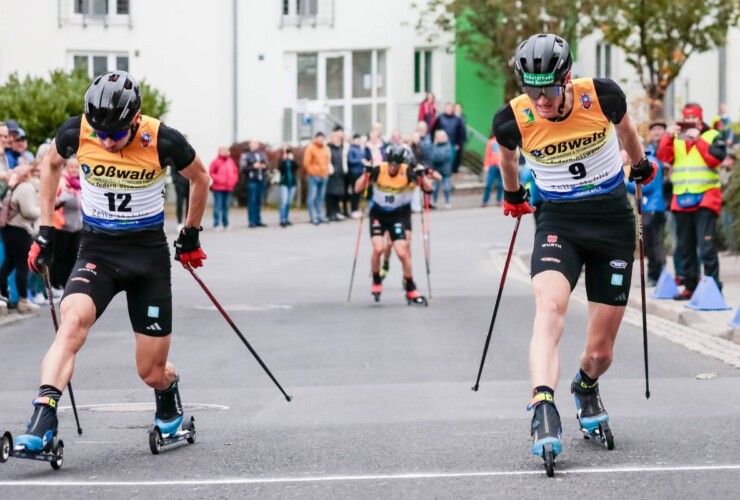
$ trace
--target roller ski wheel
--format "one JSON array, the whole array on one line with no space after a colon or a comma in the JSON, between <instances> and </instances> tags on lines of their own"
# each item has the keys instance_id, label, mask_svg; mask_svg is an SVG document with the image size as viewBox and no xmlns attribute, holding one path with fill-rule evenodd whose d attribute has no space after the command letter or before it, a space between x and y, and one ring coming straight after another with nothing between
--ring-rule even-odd
<instances>
[{"instance_id":1,"label":"roller ski wheel","mask_svg":"<svg viewBox=\"0 0 740 500\"><path fill-rule=\"evenodd\" d=\"M151 431L149 433L149 444L152 455L158 455L160 452L163 445L162 435L160 430L157 426Z\"/></svg>"},{"instance_id":2,"label":"roller ski wheel","mask_svg":"<svg viewBox=\"0 0 740 500\"><path fill-rule=\"evenodd\" d=\"M615 446L612 432L609 426L608 422L601 422L598 427L592 431L582 428L581 429L585 440L590 440L592 439L599 442L604 445L609 451L613 450Z\"/></svg>"},{"instance_id":3,"label":"roller ski wheel","mask_svg":"<svg viewBox=\"0 0 740 500\"><path fill-rule=\"evenodd\" d=\"M51 451L53 458L50 462L52 469L58 470L62 467L64 459L63 457L64 453L64 445L63 440L54 438Z\"/></svg>"},{"instance_id":4,"label":"roller ski wheel","mask_svg":"<svg viewBox=\"0 0 740 500\"><path fill-rule=\"evenodd\" d=\"M555 458L556 456L552 444L549 443L544 446L543 456L544 464L546 472L547 477L554 477Z\"/></svg>"},{"instance_id":5,"label":"roller ski wheel","mask_svg":"<svg viewBox=\"0 0 740 500\"><path fill-rule=\"evenodd\" d=\"M380 298L382 293L382 284L373 284L371 288L371 293L373 297L375 302L380 302Z\"/></svg>"},{"instance_id":6,"label":"roller ski wheel","mask_svg":"<svg viewBox=\"0 0 740 500\"><path fill-rule=\"evenodd\" d=\"M12 453L13 443L12 435L8 432L5 432L2 437L2 439L0 442L0 463L4 463L8 461Z\"/></svg>"}]
</instances>

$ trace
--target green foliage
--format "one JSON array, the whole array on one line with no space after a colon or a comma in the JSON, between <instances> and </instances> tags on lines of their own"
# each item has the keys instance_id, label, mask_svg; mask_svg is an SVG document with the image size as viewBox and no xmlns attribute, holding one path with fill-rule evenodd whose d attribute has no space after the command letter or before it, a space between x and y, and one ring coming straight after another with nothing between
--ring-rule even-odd
<instances>
[{"instance_id":1,"label":"green foliage","mask_svg":"<svg viewBox=\"0 0 740 500\"><path fill-rule=\"evenodd\" d=\"M29 149L34 151L48 138L53 138L58 127L68 118L82 113L84 93L91 82L85 71L66 72L61 70L53 70L47 79L27 76L22 80L15 74L10 75L4 86L0 87L0 121L16 120L25 131L29 139ZM140 85L142 93L142 113L158 118L167 113L169 105L162 93L141 80Z\"/></svg>"},{"instance_id":2,"label":"green foliage","mask_svg":"<svg viewBox=\"0 0 740 500\"><path fill-rule=\"evenodd\" d=\"M441 33L454 33L453 45L465 49L466 58L482 66L480 77L495 82L503 75L505 82L505 95L507 99L516 96L520 90L513 66L513 55L519 43L535 33L556 33L573 44L581 36L588 34L592 28L584 21L592 9L592 2L576 0L537 0L523 1L501 0L428 0L413 3L420 13L416 26L417 32L423 33L431 43L439 38Z\"/></svg>"},{"instance_id":3,"label":"green foliage","mask_svg":"<svg viewBox=\"0 0 740 500\"><path fill-rule=\"evenodd\" d=\"M726 45L728 27L737 25L740 15L740 0L590 0L586 1L572 0L418 0L413 4L419 11L416 31L426 34L430 42L445 33L454 33L453 46L464 48L467 58L483 67L482 77L493 79L502 72L506 78L505 95L509 98L519 93L518 83L512 69L514 52L519 42L536 33L555 33L568 40L573 51L578 39L596 29L602 30L605 41L622 49L625 53L628 61L641 76L654 115L660 115L662 101L668 88L690 56Z\"/></svg>"},{"instance_id":4,"label":"green foliage","mask_svg":"<svg viewBox=\"0 0 740 500\"><path fill-rule=\"evenodd\" d=\"M740 14L740 0L713 0L691 1L661 0L592 0L593 10L590 16L594 24L602 30L605 41L624 50L628 62L642 78L642 84L649 98L654 115L660 115L661 104L669 86L692 54L713 50L726 44L728 28L737 25Z\"/></svg>"},{"instance_id":5,"label":"green foliage","mask_svg":"<svg viewBox=\"0 0 740 500\"><path fill-rule=\"evenodd\" d=\"M725 210L728 210L732 217L732 236L734 240L734 244L733 248L740 249L740 167L736 161L728 182L728 184L723 194L723 205Z\"/></svg>"}]
</instances>

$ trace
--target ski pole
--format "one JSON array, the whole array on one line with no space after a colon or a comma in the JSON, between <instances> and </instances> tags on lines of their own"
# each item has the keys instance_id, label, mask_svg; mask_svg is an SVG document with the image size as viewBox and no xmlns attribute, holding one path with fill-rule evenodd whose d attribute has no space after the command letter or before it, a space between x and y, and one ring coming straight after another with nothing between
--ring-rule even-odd
<instances>
[{"instance_id":1,"label":"ski pole","mask_svg":"<svg viewBox=\"0 0 740 500\"><path fill-rule=\"evenodd\" d=\"M472 390L474 391L478 391L480 381L491 338L504 286L510 261L512 256L514 246L521 219L521 214L516 220L511 241L502 275L498 292L487 336L481 361L476 382Z\"/></svg>"},{"instance_id":2,"label":"ski pole","mask_svg":"<svg viewBox=\"0 0 740 500\"><path fill-rule=\"evenodd\" d=\"M55 331L55 335L58 330L59 326L54 304L52 290L48 273L48 267L45 267L42 273L42 275L45 285L49 302L51 314ZM82 431L79 419L71 381L71 379L66 386L68 390L77 428L78 435L82 435Z\"/></svg>"},{"instance_id":3,"label":"ski pole","mask_svg":"<svg viewBox=\"0 0 740 500\"><path fill-rule=\"evenodd\" d=\"M292 401L292 397L286 394L282 387L265 364L240 331L227 313L196 273L192 267L188 264L186 268L201 287L212 302L245 345L261 366L285 397L288 402Z\"/></svg>"},{"instance_id":4,"label":"ski pole","mask_svg":"<svg viewBox=\"0 0 740 500\"><path fill-rule=\"evenodd\" d=\"M362 207L361 214L359 221L358 235L357 235L355 251L353 263L349 288L347 298L347 302L350 303L353 284L359 252L363 224L367 203L367 199L370 177L370 173L365 173L365 186L363 196L364 201L365 199L365 207Z\"/></svg>"},{"instance_id":5,"label":"ski pole","mask_svg":"<svg viewBox=\"0 0 740 500\"><path fill-rule=\"evenodd\" d=\"M425 259L427 281L429 293L429 300L431 303L432 297L432 293L430 277L430 264L428 244L428 235L424 211L424 207L423 206L420 212L421 216L422 231L423 241L423 247ZM427 193L423 190L420 178L418 182L420 190L423 199L426 199Z\"/></svg>"},{"instance_id":6,"label":"ski pole","mask_svg":"<svg viewBox=\"0 0 740 500\"><path fill-rule=\"evenodd\" d=\"M643 234L642 211L642 185L636 182L636 202L638 214L638 235L640 263L641 295L642 311L643 339L644 360L645 372L645 380L646 388L645 395L646 399L650 399L648 360L648 346L647 327L646 304L645 270L644 267L644 245Z\"/></svg>"}]
</instances>

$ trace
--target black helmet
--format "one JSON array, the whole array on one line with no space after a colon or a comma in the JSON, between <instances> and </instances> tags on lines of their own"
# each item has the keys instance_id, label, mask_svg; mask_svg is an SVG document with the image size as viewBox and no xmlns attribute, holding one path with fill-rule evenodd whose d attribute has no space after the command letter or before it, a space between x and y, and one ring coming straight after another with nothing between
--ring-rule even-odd
<instances>
[{"instance_id":1,"label":"black helmet","mask_svg":"<svg viewBox=\"0 0 740 500\"><path fill-rule=\"evenodd\" d=\"M387 149L387 159L388 163L392 163L396 164L407 163L407 149L401 144L391 144Z\"/></svg>"},{"instance_id":2,"label":"black helmet","mask_svg":"<svg viewBox=\"0 0 740 500\"><path fill-rule=\"evenodd\" d=\"M548 86L563 80L571 70L573 59L567 42L561 37L551 34L538 34L532 36L518 46L515 56L515 69L522 86Z\"/></svg>"},{"instance_id":3,"label":"black helmet","mask_svg":"<svg viewBox=\"0 0 740 500\"><path fill-rule=\"evenodd\" d=\"M85 93L84 101L84 113L88 122L93 129L108 132L116 132L127 128L141 106L141 92L135 79L125 71L115 71L95 78Z\"/></svg>"}]
</instances>

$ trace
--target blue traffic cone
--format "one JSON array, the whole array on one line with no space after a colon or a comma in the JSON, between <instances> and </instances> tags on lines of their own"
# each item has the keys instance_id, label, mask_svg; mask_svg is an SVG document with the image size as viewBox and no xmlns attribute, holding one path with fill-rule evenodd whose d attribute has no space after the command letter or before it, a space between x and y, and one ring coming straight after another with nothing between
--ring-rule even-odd
<instances>
[{"instance_id":1,"label":"blue traffic cone","mask_svg":"<svg viewBox=\"0 0 740 500\"><path fill-rule=\"evenodd\" d=\"M740 307L738 307L738 309L733 319L728 325L729 326L733 328L740 328Z\"/></svg>"},{"instance_id":2,"label":"blue traffic cone","mask_svg":"<svg viewBox=\"0 0 740 500\"><path fill-rule=\"evenodd\" d=\"M720 290L715 281L712 277L704 276L694 291L690 302L685 307L697 310L727 310L731 309L725 301Z\"/></svg>"},{"instance_id":3,"label":"blue traffic cone","mask_svg":"<svg viewBox=\"0 0 740 500\"><path fill-rule=\"evenodd\" d=\"M680 293L678 288L671 273L664 268L660 276L655 289L652 295L653 298L660 299L672 299Z\"/></svg>"}]
</instances>

